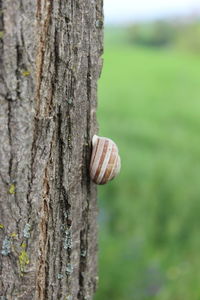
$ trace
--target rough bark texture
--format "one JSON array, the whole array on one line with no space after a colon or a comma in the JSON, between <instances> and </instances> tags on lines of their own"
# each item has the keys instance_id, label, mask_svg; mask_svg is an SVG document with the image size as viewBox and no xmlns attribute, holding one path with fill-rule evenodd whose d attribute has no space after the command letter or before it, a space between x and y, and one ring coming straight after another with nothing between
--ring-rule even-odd
<instances>
[{"instance_id":1,"label":"rough bark texture","mask_svg":"<svg viewBox=\"0 0 200 300\"><path fill-rule=\"evenodd\" d=\"M73 300L78 299L92 299L97 279L97 271L96 254L97 250L96 199L96 186L89 180L88 169L91 149L91 138L96 131L96 85L101 71L102 37L102 0L0 0L0 252L0 300L21 299L57 299Z\"/></svg>"}]
</instances>

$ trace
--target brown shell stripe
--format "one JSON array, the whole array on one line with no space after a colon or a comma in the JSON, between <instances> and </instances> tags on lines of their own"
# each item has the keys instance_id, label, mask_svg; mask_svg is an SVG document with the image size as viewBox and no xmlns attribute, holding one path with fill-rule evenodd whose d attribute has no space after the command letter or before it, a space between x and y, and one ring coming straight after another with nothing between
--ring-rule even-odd
<instances>
[{"instance_id":1,"label":"brown shell stripe","mask_svg":"<svg viewBox=\"0 0 200 300\"><path fill-rule=\"evenodd\" d=\"M115 159L112 170L112 172L111 172L109 177L108 180L111 180L112 179L118 174L120 162L120 158L119 155L118 150L116 147Z\"/></svg>"},{"instance_id":2,"label":"brown shell stripe","mask_svg":"<svg viewBox=\"0 0 200 300\"><path fill-rule=\"evenodd\" d=\"M110 157L112 152L113 144L108 138L107 140L105 140L104 150L100 161L99 167L95 175L96 181L99 183L101 183L103 177L106 171Z\"/></svg>"},{"instance_id":3,"label":"brown shell stripe","mask_svg":"<svg viewBox=\"0 0 200 300\"><path fill-rule=\"evenodd\" d=\"M101 164L101 160L104 155L104 151L105 151L104 149L107 141L106 141L103 139L99 138L98 141L99 141L98 146L97 148L97 144L93 150L94 151L95 151L94 159L92 164L91 167L91 176L94 181L98 180L97 179L97 175L95 174L97 174Z\"/></svg>"},{"instance_id":4,"label":"brown shell stripe","mask_svg":"<svg viewBox=\"0 0 200 300\"><path fill-rule=\"evenodd\" d=\"M119 161L120 157L119 159L118 149L116 147L115 152L116 150L114 157L115 159L112 166L112 169L108 177L107 176L107 180L111 180L112 179L116 176L118 172L118 167Z\"/></svg>"},{"instance_id":5,"label":"brown shell stripe","mask_svg":"<svg viewBox=\"0 0 200 300\"><path fill-rule=\"evenodd\" d=\"M112 171L109 178L107 179L110 180L115 177L118 173L120 169L120 158L117 150L116 155L115 161L113 166Z\"/></svg>"},{"instance_id":6,"label":"brown shell stripe","mask_svg":"<svg viewBox=\"0 0 200 300\"><path fill-rule=\"evenodd\" d=\"M107 181L111 180L113 172L114 168L115 169L118 157L118 153L117 153L115 145L113 145L112 149L112 153L109 160L106 170L106 172L105 172L103 177L101 181L102 183L106 183Z\"/></svg>"}]
</instances>

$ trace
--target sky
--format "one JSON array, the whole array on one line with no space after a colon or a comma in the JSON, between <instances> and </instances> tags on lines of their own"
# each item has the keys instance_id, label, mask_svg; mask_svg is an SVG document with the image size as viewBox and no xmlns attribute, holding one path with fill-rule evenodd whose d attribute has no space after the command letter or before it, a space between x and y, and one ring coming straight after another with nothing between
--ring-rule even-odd
<instances>
[{"instance_id":1,"label":"sky","mask_svg":"<svg viewBox=\"0 0 200 300\"><path fill-rule=\"evenodd\" d=\"M200 13L200 0L104 0L104 8L105 20L106 24L114 24L121 23L138 20L153 19L161 17L170 16L183 15Z\"/></svg>"}]
</instances>

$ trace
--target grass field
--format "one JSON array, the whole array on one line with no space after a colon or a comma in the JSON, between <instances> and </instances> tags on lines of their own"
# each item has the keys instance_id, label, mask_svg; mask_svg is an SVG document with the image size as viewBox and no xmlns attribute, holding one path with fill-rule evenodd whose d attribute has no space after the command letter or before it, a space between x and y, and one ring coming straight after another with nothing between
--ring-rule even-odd
<instances>
[{"instance_id":1,"label":"grass field","mask_svg":"<svg viewBox=\"0 0 200 300\"><path fill-rule=\"evenodd\" d=\"M122 168L120 176L106 186L99 187L100 225L100 256L99 260L100 270L100 276L99 289L94 300L200 300L200 163L200 56L194 56L170 50L135 48L127 43L120 31L119 35L115 32L109 34L105 45L104 66L101 78L99 82L99 97L98 118L101 135L113 138L119 146L122 162Z\"/></svg>"}]
</instances>

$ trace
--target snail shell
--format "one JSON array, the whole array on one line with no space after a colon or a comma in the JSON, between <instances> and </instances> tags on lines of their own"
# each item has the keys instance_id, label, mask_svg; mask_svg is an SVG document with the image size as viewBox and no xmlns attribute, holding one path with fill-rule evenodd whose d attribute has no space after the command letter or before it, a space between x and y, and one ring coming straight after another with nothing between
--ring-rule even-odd
<instances>
[{"instance_id":1,"label":"snail shell","mask_svg":"<svg viewBox=\"0 0 200 300\"><path fill-rule=\"evenodd\" d=\"M119 172L121 167L121 163L120 158L118 153L118 149L116 145L111 139L104 137L100 137L96 135L94 135L92 139L92 153L90 165L90 176L93 181L97 184L104 184L113 179Z\"/></svg>"}]
</instances>

